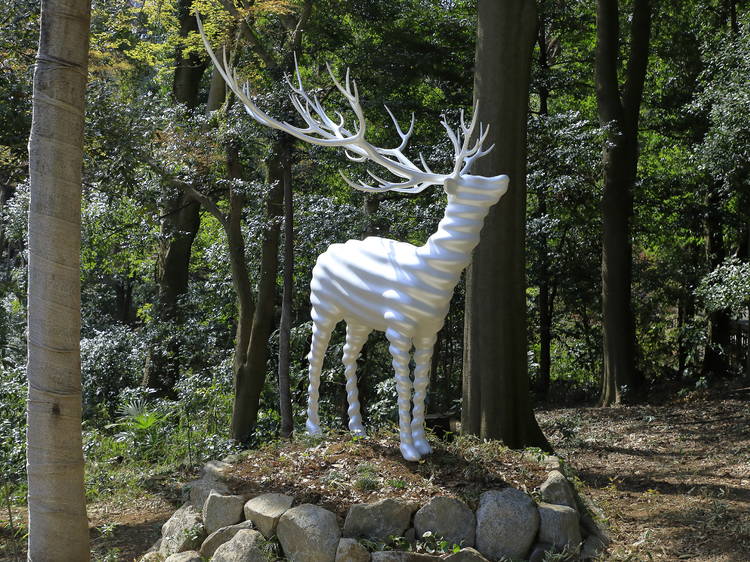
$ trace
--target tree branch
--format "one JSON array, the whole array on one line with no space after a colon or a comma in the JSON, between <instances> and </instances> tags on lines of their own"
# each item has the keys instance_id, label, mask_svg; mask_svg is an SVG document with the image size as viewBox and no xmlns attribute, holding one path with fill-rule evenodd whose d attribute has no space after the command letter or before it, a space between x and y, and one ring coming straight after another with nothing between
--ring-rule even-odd
<instances>
[{"instance_id":1,"label":"tree branch","mask_svg":"<svg viewBox=\"0 0 750 562\"><path fill-rule=\"evenodd\" d=\"M199 203L218 220L223 227L226 228L228 223L228 219L221 211L213 200L193 187L191 184L175 178L168 178L169 183L179 189Z\"/></svg>"}]
</instances>

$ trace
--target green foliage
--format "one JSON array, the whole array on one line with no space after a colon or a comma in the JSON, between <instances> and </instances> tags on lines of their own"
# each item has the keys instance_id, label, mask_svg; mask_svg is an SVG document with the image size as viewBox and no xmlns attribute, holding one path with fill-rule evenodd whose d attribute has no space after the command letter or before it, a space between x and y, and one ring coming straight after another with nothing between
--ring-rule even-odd
<instances>
[{"instance_id":1,"label":"green foliage","mask_svg":"<svg viewBox=\"0 0 750 562\"><path fill-rule=\"evenodd\" d=\"M19 366L9 368L0 363L0 408L3 412L0 423L0 475L4 484L9 483L16 485L23 484L26 461L25 439L26 419L26 405L27 385L24 369Z\"/></svg>"},{"instance_id":2,"label":"green foliage","mask_svg":"<svg viewBox=\"0 0 750 562\"><path fill-rule=\"evenodd\" d=\"M696 294L709 312L725 309L730 309L737 314L742 314L750 302L750 264L742 262L735 258L729 258L704 277L696 289Z\"/></svg>"},{"instance_id":3,"label":"green foliage","mask_svg":"<svg viewBox=\"0 0 750 562\"><path fill-rule=\"evenodd\" d=\"M227 212L229 194L246 198L241 218L251 287L258 286L268 186L264 172L275 133L252 122L236 100L206 116L210 72L203 73L195 111L175 103L172 96L177 50L207 60L196 33L180 36L177 1L137 3L118 0L93 4L82 213L82 383L89 498L138 492L152 476L189 467L235 450L227 435L233 399L232 362L238 310L223 224L204 209L192 251L187 292L181 299L175 319L161 318L158 297L159 254L171 232L161 231L164 214L179 211L168 205L180 194L174 182L185 182L211 197L220 211ZM716 4L690 1L656 6L640 135L639 182L635 189L633 305L636 315L640 368L655 381L669 377L695 388L707 338L705 313L721 309L742 315L750 295L746 242L750 203L750 89L750 29L747 4L737 4L739 26L734 31ZM532 378L539 375L540 286L546 281L552 298L551 395L561 403L595 397L601 372L601 150L605 132L597 125L593 65L596 17L593 3L544 0L537 2L546 42L535 46L528 138L527 219L529 362ZM435 171L448 168L454 155L438 118L443 111L451 123L472 103L476 0L315 0L298 55L302 77L328 108L346 110L331 89L324 62L329 61L339 77L350 66L368 117L368 140L385 147L399 143L382 102L386 102L403 125L414 112L416 124L408 155L423 154ZM25 460L26 253L28 200L26 145L30 124L31 73L38 36L38 4L7 0L0 30L0 329L0 450L3 479L22 497ZM331 243L373 234L422 244L441 219L446 195L438 188L413 198L363 195L346 187L337 171L363 178L367 168L332 149L293 144L295 243L291 384L295 429L303 429L310 330L308 287L317 256ZM277 63L290 58L284 49L300 0L267 0L236 4L236 15L218 1L195 1L213 45L227 44L241 77L249 78L261 108L299 124L287 101L280 70L270 68L258 45ZM460 412L464 287L460 283L438 342L427 406L429 413ZM368 431L398 421L390 356L383 336L372 334L359 360L360 390ZM341 357L344 335L341 325L333 334L322 377L320 409L325 427L345 428L345 393ZM252 445L268 444L278 436L277 331L268 343L267 375ZM172 397L157 397L140 387L147 355L177 365L178 379ZM707 213L717 214L726 255L737 255L715 268L704 253ZM244 176L227 179L226 146L237 146ZM366 491L382 484L375 472L362 469L354 485ZM578 439L575 418L553 427L566 441ZM259 44L236 40L243 21L254 27ZM490 454L485 445L460 440L478 461ZM434 552L445 552L437 537L427 537ZM384 484L401 490L407 483L395 479Z\"/></svg>"}]
</instances>

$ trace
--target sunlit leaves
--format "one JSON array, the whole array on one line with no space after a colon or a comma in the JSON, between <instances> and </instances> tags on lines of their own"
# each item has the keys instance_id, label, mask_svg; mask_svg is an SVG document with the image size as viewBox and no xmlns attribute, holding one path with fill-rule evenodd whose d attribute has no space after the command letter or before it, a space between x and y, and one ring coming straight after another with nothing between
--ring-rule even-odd
<instances>
[{"instance_id":1,"label":"sunlit leaves","mask_svg":"<svg viewBox=\"0 0 750 562\"><path fill-rule=\"evenodd\" d=\"M731 258L726 260L703 278L695 291L709 312L725 309L729 309L738 314L743 314L745 309L750 303L750 263L742 262L735 258Z\"/></svg>"}]
</instances>

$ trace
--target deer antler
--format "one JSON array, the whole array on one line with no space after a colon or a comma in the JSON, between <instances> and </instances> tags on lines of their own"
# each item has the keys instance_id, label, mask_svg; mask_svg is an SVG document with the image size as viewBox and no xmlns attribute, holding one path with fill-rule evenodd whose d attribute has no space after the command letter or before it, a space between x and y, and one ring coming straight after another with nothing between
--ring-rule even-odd
<instances>
[{"instance_id":1,"label":"deer antler","mask_svg":"<svg viewBox=\"0 0 750 562\"><path fill-rule=\"evenodd\" d=\"M432 185L444 185L447 179L466 173L473 161L488 153L493 147L483 151L482 146L489 129L481 126L479 135L475 143L471 146L471 138L477 122L477 106L475 105L471 123L467 127L462 110L460 129L452 129L443 115L442 122L454 147L455 165L451 174L439 174L432 172L420 153L421 168L411 161L403 152L414 130L414 114L408 130L404 132L390 109L385 107L394 124L401 141L396 148L379 148L365 140L366 120L360 102L356 81L351 79L347 68L344 84L339 81L327 63L327 70L336 88L347 101L356 118L353 131L346 129L344 116L336 110L336 120L330 117L317 96L309 94L304 88L295 54L295 66L296 86L287 78L290 91L289 97L294 107L305 123L306 127L300 127L275 119L258 107L252 99L248 83L240 84L237 74L228 64L225 50L220 63L207 39L200 17L196 15L200 34L206 49L216 68L228 86L244 105L247 112L252 118L263 125L286 132L310 144L343 148L348 159L358 162L370 161L383 167L405 181L393 182L381 178L368 170L368 174L377 182L377 186L352 181L344 173L340 172L347 184L356 189L369 192L392 191L417 193Z\"/></svg>"}]
</instances>

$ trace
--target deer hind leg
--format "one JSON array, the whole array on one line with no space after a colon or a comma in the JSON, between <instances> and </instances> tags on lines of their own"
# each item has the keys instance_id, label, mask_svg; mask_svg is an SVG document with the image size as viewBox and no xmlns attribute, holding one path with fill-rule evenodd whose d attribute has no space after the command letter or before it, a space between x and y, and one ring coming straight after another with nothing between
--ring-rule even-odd
<instances>
[{"instance_id":1,"label":"deer hind leg","mask_svg":"<svg viewBox=\"0 0 750 562\"><path fill-rule=\"evenodd\" d=\"M358 392L356 369L357 369L357 359L364 344L371 330L368 328L357 324L347 323L346 341L343 350L343 356L342 361L345 372L349 422L348 427L354 434L364 436L365 432L362 422Z\"/></svg>"},{"instance_id":2,"label":"deer hind leg","mask_svg":"<svg viewBox=\"0 0 750 562\"><path fill-rule=\"evenodd\" d=\"M409 371L410 352L412 343L410 338L389 327L385 334L390 344L389 349L392 357L398 396L400 449L403 456L407 461L418 461L422 457L414 446L411 431L411 402L412 384Z\"/></svg>"},{"instance_id":3,"label":"deer hind leg","mask_svg":"<svg viewBox=\"0 0 750 562\"><path fill-rule=\"evenodd\" d=\"M414 359L415 363L414 376L414 389L411 430L414 446L421 455L426 455L432 452L431 448L426 439L424 423L425 419L425 399L429 381L431 362L436 335L414 339Z\"/></svg>"},{"instance_id":4,"label":"deer hind leg","mask_svg":"<svg viewBox=\"0 0 750 562\"><path fill-rule=\"evenodd\" d=\"M311 348L307 358L309 362L309 374L308 403L306 427L308 433L312 435L318 435L322 433L320 426L318 410L320 377L324 359L332 331L337 321L313 306L312 313L313 323Z\"/></svg>"}]
</instances>

